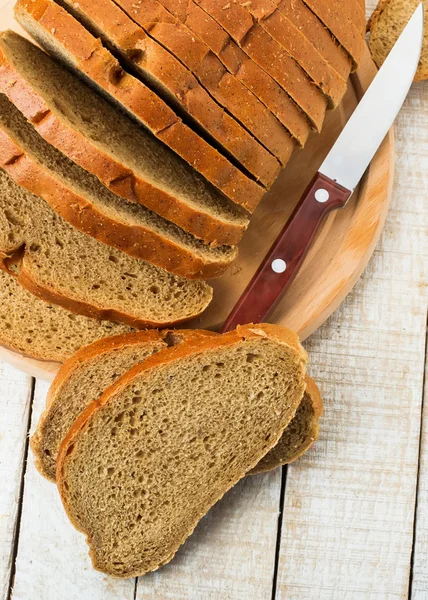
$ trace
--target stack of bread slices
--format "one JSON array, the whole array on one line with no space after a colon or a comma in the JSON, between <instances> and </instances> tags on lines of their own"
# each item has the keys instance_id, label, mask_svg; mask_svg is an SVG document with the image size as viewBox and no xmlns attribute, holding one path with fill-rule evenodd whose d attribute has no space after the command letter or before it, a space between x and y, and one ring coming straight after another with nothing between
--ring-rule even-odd
<instances>
[{"instance_id":1,"label":"stack of bread slices","mask_svg":"<svg viewBox=\"0 0 428 600\"><path fill-rule=\"evenodd\" d=\"M32 357L63 361L81 346L107 336L130 332L134 328L173 326L201 314L211 301L212 290L205 280L222 275L237 256L237 246L256 207L297 148L303 148L311 132L321 130L327 108L335 108L343 97L350 72L358 66L364 47L365 22L363 0L145 0L17 0L14 16L38 45L9 30L0 35L0 174L1 202L0 343Z\"/></svg>"},{"instance_id":2,"label":"stack of bread slices","mask_svg":"<svg viewBox=\"0 0 428 600\"><path fill-rule=\"evenodd\" d=\"M294 333L276 325L259 324L242 326L224 335L199 330L147 331L109 337L80 350L62 366L49 392L46 408L30 442L40 474L57 484L66 511L72 523L86 535L94 568L117 577L134 577L156 569L170 560L200 519L223 494L246 474L260 473L294 461L310 447L318 436L318 423L322 410L322 402L317 386L306 374L306 354Z\"/></svg>"}]
</instances>

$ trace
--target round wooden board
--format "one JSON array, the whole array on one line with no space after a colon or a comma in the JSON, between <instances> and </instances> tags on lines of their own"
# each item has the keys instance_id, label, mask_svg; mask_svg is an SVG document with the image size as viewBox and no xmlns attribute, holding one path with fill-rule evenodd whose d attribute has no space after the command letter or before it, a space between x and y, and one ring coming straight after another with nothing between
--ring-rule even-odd
<instances>
[{"instance_id":1,"label":"round wooden board","mask_svg":"<svg viewBox=\"0 0 428 600\"><path fill-rule=\"evenodd\" d=\"M382 230L388 208L393 181L394 153L393 131L391 131L378 151L361 183L345 209L332 213L325 221L308 254L303 267L285 296L268 320L295 329L303 340L320 326L341 303L357 281L369 261ZM223 277L210 282L214 289L214 300L206 312L199 318L189 323L189 327L219 329L286 221L299 198L324 159L376 72L368 51L358 72L352 76L346 96L338 109L328 114L322 135L312 135L304 152L297 152L272 189L254 214L250 227L240 247L240 255L235 265ZM51 380L59 368L58 364L31 359L9 350L0 348L0 358L36 377ZM22 29L13 21L11 1L0 13L2 28L10 27L22 33Z\"/></svg>"}]
</instances>

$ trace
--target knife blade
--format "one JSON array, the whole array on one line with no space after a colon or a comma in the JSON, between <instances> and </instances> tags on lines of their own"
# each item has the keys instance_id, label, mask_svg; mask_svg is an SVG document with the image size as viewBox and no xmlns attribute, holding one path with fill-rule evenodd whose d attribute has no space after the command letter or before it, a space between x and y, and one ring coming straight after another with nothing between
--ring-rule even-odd
<instances>
[{"instance_id":1,"label":"knife blade","mask_svg":"<svg viewBox=\"0 0 428 600\"><path fill-rule=\"evenodd\" d=\"M410 89L418 64L423 42L424 14L422 2L414 12L402 33L323 163L298 203L291 216L223 325L222 332L228 331L240 324L264 321L295 277L318 229L327 214L331 211L345 206L395 119Z\"/></svg>"}]
</instances>

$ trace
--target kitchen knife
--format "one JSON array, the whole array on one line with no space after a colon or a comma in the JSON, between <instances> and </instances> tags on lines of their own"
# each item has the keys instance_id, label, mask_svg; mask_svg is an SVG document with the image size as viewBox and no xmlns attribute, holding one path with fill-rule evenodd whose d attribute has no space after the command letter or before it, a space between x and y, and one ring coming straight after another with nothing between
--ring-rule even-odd
<instances>
[{"instance_id":1,"label":"kitchen knife","mask_svg":"<svg viewBox=\"0 0 428 600\"><path fill-rule=\"evenodd\" d=\"M331 150L305 192L292 214L224 324L222 332L233 330L238 324L263 322L295 277L317 231L326 215L331 211L345 206L393 123L406 97L413 80L418 64L423 42L424 12L422 2L416 10Z\"/></svg>"}]
</instances>

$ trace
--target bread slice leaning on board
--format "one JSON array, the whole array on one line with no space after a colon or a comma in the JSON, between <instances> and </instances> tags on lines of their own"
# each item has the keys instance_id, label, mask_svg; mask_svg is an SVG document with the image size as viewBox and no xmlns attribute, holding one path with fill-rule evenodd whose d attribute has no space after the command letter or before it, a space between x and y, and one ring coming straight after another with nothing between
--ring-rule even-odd
<instances>
[{"instance_id":1,"label":"bread slice leaning on board","mask_svg":"<svg viewBox=\"0 0 428 600\"><path fill-rule=\"evenodd\" d=\"M93 174L114 193L131 202L140 203L211 245L234 245L239 242L248 224L248 216L244 211L226 199L184 162L168 150L148 132L133 122L31 42L11 30L0 35L0 88L32 124L43 138L85 169Z\"/></svg>"},{"instance_id":2,"label":"bread slice leaning on board","mask_svg":"<svg viewBox=\"0 0 428 600\"><path fill-rule=\"evenodd\" d=\"M92 402L76 420L61 446L57 463L57 484L65 508L72 523L86 535L94 568L118 577L134 577L154 570L171 559L207 511L277 443L296 411L305 389L306 355L295 334L277 326L264 324L243 326L227 334L190 341L154 354L119 378L99 399Z\"/></svg>"},{"instance_id":3,"label":"bread slice leaning on board","mask_svg":"<svg viewBox=\"0 0 428 600\"><path fill-rule=\"evenodd\" d=\"M192 106L203 106L204 112L212 112L211 104L214 103L217 110L224 110L229 114L252 136L285 166L288 162L295 147L294 141L290 134L267 108L237 79L227 71L219 60L211 53L206 54L206 47L198 45L199 40L180 22L176 20L158 3L158 19L162 18L161 11L163 11L163 29L153 27L152 16L145 11L145 2L139 5L147 18L138 18L138 24L112 0L98 0L96 5L90 0L82 0L78 3L68 0L64 0L60 3L95 35L103 40L107 47L112 47L118 54L124 65L128 65L138 78L149 83L151 73L146 75L154 44L155 56L153 70L160 70L161 86L158 90L161 95L166 83L172 103L176 102L176 98L186 98L186 92L181 89L191 90L192 101L183 106L190 115ZM174 74L175 82L180 81L179 89L174 92L175 85L171 86L172 77L164 77L169 71ZM201 65L196 57L199 52L205 53L205 59ZM202 97L193 99L196 89ZM162 48L163 55L159 57L159 48ZM207 132L212 129L208 121ZM150 0L149 9L153 6Z\"/></svg>"},{"instance_id":4,"label":"bread slice leaning on board","mask_svg":"<svg viewBox=\"0 0 428 600\"><path fill-rule=\"evenodd\" d=\"M173 330L161 332L151 331L123 335L96 342L88 347L83 348L64 364L58 373L48 393L46 408L40 419L36 430L31 440L31 446L35 457L36 467L43 476L52 481L56 481L56 460L60 446L75 420L91 401L99 398L103 392L121 376L137 364L142 362L151 354L165 348L203 336L215 336L213 332L197 330ZM318 422L322 409L322 401L316 384L307 376L305 393L295 415L276 446L261 460L251 473L262 472L293 461L312 445L318 434Z\"/></svg>"},{"instance_id":5,"label":"bread slice leaning on board","mask_svg":"<svg viewBox=\"0 0 428 600\"><path fill-rule=\"evenodd\" d=\"M0 268L6 269L30 292L47 301L61 306L74 313L109 321L120 321L136 327L161 326L182 322L202 313L211 301L212 289L203 281L185 279L168 273L144 261L135 259L80 232L55 213L46 202L15 183L6 172L0 169ZM19 304L23 320L27 319L25 310ZM31 348L27 348L25 354L31 354ZM86 338L82 335L82 345ZM32 321L30 313L27 318ZM9 335L14 333L10 328Z\"/></svg>"},{"instance_id":6,"label":"bread slice leaning on board","mask_svg":"<svg viewBox=\"0 0 428 600\"><path fill-rule=\"evenodd\" d=\"M381 0L370 18L367 28L370 33L369 44L372 57L377 66L381 66L414 12L419 4L419 0ZM425 21L424 38L421 56L415 77L415 81L419 81L428 79L428 15L425 7L424 23Z\"/></svg>"},{"instance_id":7,"label":"bread slice leaning on board","mask_svg":"<svg viewBox=\"0 0 428 600\"><path fill-rule=\"evenodd\" d=\"M84 170L46 142L8 99L0 93L0 166L19 184L48 202L57 213L79 230L110 246L139 259L143 259L174 274L190 278L209 278L221 275L238 255L235 247L223 246L212 248L141 205L125 201L103 186L96 177Z\"/></svg>"},{"instance_id":8,"label":"bread slice leaning on board","mask_svg":"<svg viewBox=\"0 0 428 600\"><path fill-rule=\"evenodd\" d=\"M69 358L81 347L108 336L131 332L132 328L126 325L95 319L75 314L60 306L42 300L22 287L13 275L0 268L0 346L14 351L30 358L47 361L62 362Z\"/></svg>"},{"instance_id":9,"label":"bread slice leaning on board","mask_svg":"<svg viewBox=\"0 0 428 600\"><path fill-rule=\"evenodd\" d=\"M246 175L250 174L268 188L279 174L280 166L275 158L249 136L245 140L234 131L229 134L227 145L217 146L207 141L182 122L180 118L161 98L142 82L124 70L115 57L87 30L70 14L52 0L18 0L15 6L15 18L45 49L68 65L131 116L144 125L175 152L190 164L209 181L232 200L251 210L255 208L263 195L263 188ZM225 122L213 124L216 131L226 131ZM232 120L231 127L239 126ZM234 166L238 162L243 170Z\"/></svg>"}]
</instances>

